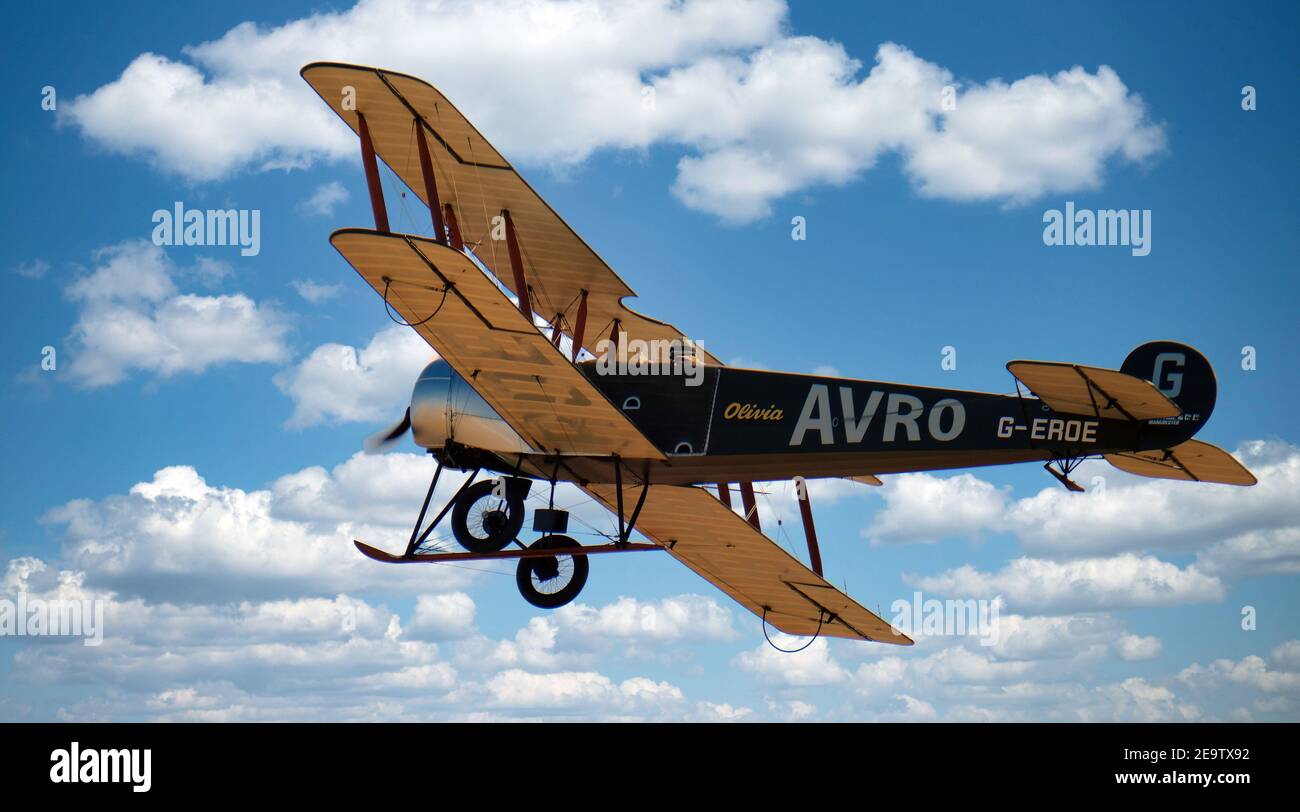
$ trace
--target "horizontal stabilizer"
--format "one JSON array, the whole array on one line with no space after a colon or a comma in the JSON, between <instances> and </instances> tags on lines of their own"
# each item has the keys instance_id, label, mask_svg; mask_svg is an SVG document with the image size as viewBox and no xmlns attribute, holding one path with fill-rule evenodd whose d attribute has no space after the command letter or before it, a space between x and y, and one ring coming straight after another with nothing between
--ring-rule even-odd
<instances>
[{"instance_id":1,"label":"horizontal stabilizer","mask_svg":"<svg viewBox=\"0 0 1300 812\"><path fill-rule=\"evenodd\" d=\"M1104 454L1105 459L1116 467L1128 473L1147 477L1228 484L1247 486L1256 484L1256 478L1229 453L1211 444L1194 440L1189 440L1168 449L1128 453Z\"/></svg>"},{"instance_id":2,"label":"horizontal stabilizer","mask_svg":"<svg viewBox=\"0 0 1300 812\"><path fill-rule=\"evenodd\" d=\"M1068 363L1029 361L1012 361L1007 364L1007 369L1049 407L1057 413L1088 415L1110 419L1146 420L1178 417L1181 413L1180 408L1163 394L1149 381L1117 371Z\"/></svg>"}]
</instances>

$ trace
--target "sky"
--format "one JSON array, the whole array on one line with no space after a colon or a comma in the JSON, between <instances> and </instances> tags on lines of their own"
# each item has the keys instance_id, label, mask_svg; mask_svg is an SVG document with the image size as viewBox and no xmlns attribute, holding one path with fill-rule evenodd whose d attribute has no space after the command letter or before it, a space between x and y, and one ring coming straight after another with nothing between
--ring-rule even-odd
<instances>
[{"instance_id":1,"label":"sky","mask_svg":"<svg viewBox=\"0 0 1300 812\"><path fill-rule=\"evenodd\" d=\"M1294 4L1127 3L853 4L753 2L373 2L302 5L141 3L114 14L58 3L24 5L0 32L13 101L6 109L3 256L4 489L0 493L0 596L102 601L104 640L0 636L0 720L1249 720L1300 720L1300 436L1295 429L1297 52ZM296 74L309 60L355 61L413 74L438 85L638 294L632 307L675 324L728 364L1012 393L1006 361L1031 357L1117 368L1131 347L1167 338L1197 346L1217 369L1219 404L1199 438L1233 451L1260 479L1254 489L1135 479L1097 460L1078 471L1088 494L1068 494L1036 465L888 476L880 489L832 479L811 485L827 578L890 620L895 600L996 600L1000 632L992 646L971 635L920 634L911 649L819 638L800 654L778 654L765 643L759 621L666 555L597 558L578 601L548 614L519 598L509 566L383 567L356 554L351 538L399 549L434 467L409 440L387 455L361 455L361 440L399 417L430 348L386 318L381 303L327 243L334 228L372 224L356 140ZM153 213L175 206L258 210L260 247L154 245ZM1150 211L1150 248L1045 245L1044 214L1074 207ZM777 542L806 557L789 482L760 485L763 525ZM428 213L383 170L393 229L428 235ZM608 531L614 523L565 490L582 528Z\"/></svg>"}]
</instances>

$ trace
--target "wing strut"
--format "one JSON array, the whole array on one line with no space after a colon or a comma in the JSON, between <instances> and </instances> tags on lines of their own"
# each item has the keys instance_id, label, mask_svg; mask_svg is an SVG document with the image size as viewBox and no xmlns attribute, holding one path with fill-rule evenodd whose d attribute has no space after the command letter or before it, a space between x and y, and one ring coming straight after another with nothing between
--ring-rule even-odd
<instances>
[{"instance_id":1,"label":"wing strut","mask_svg":"<svg viewBox=\"0 0 1300 812\"><path fill-rule=\"evenodd\" d=\"M755 530L761 532L761 526L756 504L755 495L752 482L742 480L739 484L746 521L747 520Z\"/></svg>"},{"instance_id":2,"label":"wing strut","mask_svg":"<svg viewBox=\"0 0 1300 812\"><path fill-rule=\"evenodd\" d=\"M587 317L587 302L588 292L585 288L580 291L580 299L573 336L572 356L572 360L575 364L582 349L582 343L585 336L585 332Z\"/></svg>"},{"instance_id":3,"label":"wing strut","mask_svg":"<svg viewBox=\"0 0 1300 812\"><path fill-rule=\"evenodd\" d=\"M503 209L501 213L504 220L509 256L513 271L520 312L531 322L533 314L530 295L526 280L525 271L514 225L509 211Z\"/></svg>"},{"instance_id":4,"label":"wing strut","mask_svg":"<svg viewBox=\"0 0 1300 812\"><path fill-rule=\"evenodd\" d=\"M811 509L807 484L803 477L798 477L795 482L799 505L807 543L811 568L818 576L823 576L823 571L818 542Z\"/></svg>"},{"instance_id":5,"label":"wing strut","mask_svg":"<svg viewBox=\"0 0 1300 812\"><path fill-rule=\"evenodd\" d=\"M369 128L364 115L358 110L357 115L359 125L362 156L366 179L376 224L376 230L386 234L390 232L390 228L385 206L375 152Z\"/></svg>"},{"instance_id":6,"label":"wing strut","mask_svg":"<svg viewBox=\"0 0 1300 812\"><path fill-rule=\"evenodd\" d=\"M413 121L417 132L417 143L422 174L428 199L428 205L434 230L434 238L437 243L444 246L448 244L443 222L442 208L437 188L436 178L433 170L432 161L427 142L423 123L417 118Z\"/></svg>"}]
</instances>

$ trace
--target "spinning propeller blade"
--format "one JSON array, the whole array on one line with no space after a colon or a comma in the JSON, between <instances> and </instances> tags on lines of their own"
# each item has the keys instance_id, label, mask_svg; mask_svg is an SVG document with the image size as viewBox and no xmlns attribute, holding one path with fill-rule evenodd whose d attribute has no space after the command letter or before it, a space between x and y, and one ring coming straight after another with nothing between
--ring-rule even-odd
<instances>
[{"instance_id":1,"label":"spinning propeller blade","mask_svg":"<svg viewBox=\"0 0 1300 812\"><path fill-rule=\"evenodd\" d=\"M372 454L382 452L399 440L411 427L409 406L402 419L396 424L390 428L367 437L363 444L366 453Z\"/></svg>"}]
</instances>

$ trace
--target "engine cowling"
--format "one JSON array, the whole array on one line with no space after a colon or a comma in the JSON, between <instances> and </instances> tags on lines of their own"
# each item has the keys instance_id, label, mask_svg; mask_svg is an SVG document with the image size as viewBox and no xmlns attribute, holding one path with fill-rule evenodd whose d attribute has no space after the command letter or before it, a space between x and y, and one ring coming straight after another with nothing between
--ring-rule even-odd
<instances>
[{"instance_id":1,"label":"engine cowling","mask_svg":"<svg viewBox=\"0 0 1300 812\"><path fill-rule=\"evenodd\" d=\"M493 451L515 453L532 451L530 447L446 361L439 359L426 367L421 373L413 390L411 402L411 422L413 438L418 445L427 448L442 448L449 440L470 447Z\"/></svg>"}]
</instances>

